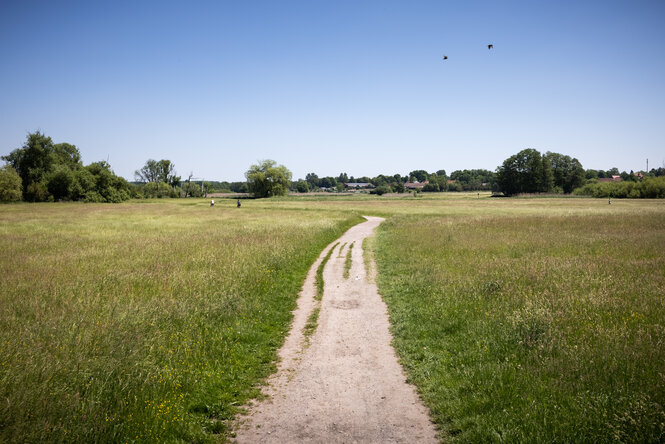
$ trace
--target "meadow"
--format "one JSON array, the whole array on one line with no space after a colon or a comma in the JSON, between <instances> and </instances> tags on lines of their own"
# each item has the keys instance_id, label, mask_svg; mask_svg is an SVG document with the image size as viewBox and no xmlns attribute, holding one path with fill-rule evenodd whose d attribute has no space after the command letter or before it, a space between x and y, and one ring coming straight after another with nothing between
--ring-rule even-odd
<instances>
[{"instance_id":1,"label":"meadow","mask_svg":"<svg viewBox=\"0 0 665 444\"><path fill-rule=\"evenodd\" d=\"M253 208L253 201L236 210L234 201L221 201L213 208L204 200L169 200L118 204L21 204L0 206L0 380L0 442L201 442L225 440L229 420L248 398L258 395L257 384L275 369L276 353L288 329L297 296L309 268L322 249L361 218L351 212Z\"/></svg>"},{"instance_id":2,"label":"meadow","mask_svg":"<svg viewBox=\"0 0 665 444\"><path fill-rule=\"evenodd\" d=\"M241 210L223 198L212 208L203 200L161 200L116 204L16 204L0 206L0 397L0 441L116 441L120 442L223 441L229 437L229 421L248 398L258 395L257 385L275 369L276 350L282 344L304 276L321 251L366 214L388 218L367 243L377 264L376 280L389 308L395 346L408 375L431 410L444 442L659 442L665 437L665 200L604 200L585 198L491 198L485 194L446 193L434 196L308 196L245 201Z\"/></svg>"},{"instance_id":3,"label":"meadow","mask_svg":"<svg viewBox=\"0 0 665 444\"><path fill-rule=\"evenodd\" d=\"M379 227L375 243L379 290L389 307L395 346L411 380L418 388L446 442L664 442L665 436L665 206L662 201L627 202L567 199L512 199L494 203L461 205L453 203L439 214L396 215Z\"/></svg>"}]
</instances>

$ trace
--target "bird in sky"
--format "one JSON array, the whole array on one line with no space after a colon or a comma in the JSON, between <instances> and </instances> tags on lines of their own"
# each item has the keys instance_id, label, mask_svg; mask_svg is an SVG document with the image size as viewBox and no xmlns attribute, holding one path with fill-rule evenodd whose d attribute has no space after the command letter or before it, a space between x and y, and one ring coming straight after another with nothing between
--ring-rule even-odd
<instances>
[{"instance_id":1,"label":"bird in sky","mask_svg":"<svg viewBox=\"0 0 665 444\"><path fill-rule=\"evenodd\" d=\"M492 49L493 48L493 44L488 44L487 47L488 45L488 49Z\"/></svg>"},{"instance_id":2,"label":"bird in sky","mask_svg":"<svg viewBox=\"0 0 665 444\"><path fill-rule=\"evenodd\" d=\"M448 56L447 55L443 55L443 60L447 60L448 58Z\"/></svg>"}]
</instances>

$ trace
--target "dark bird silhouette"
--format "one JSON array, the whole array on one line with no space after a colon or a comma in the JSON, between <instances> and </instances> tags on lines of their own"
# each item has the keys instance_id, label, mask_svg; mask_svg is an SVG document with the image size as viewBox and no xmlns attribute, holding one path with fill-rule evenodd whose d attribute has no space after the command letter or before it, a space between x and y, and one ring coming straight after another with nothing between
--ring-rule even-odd
<instances>
[{"instance_id":1,"label":"dark bird silhouette","mask_svg":"<svg viewBox=\"0 0 665 444\"><path fill-rule=\"evenodd\" d=\"M443 60L447 60L449 58L445 55L443 55Z\"/></svg>"},{"instance_id":2,"label":"dark bird silhouette","mask_svg":"<svg viewBox=\"0 0 665 444\"><path fill-rule=\"evenodd\" d=\"M493 48L493 44L488 44L487 47L488 45L488 49L492 49Z\"/></svg>"}]
</instances>

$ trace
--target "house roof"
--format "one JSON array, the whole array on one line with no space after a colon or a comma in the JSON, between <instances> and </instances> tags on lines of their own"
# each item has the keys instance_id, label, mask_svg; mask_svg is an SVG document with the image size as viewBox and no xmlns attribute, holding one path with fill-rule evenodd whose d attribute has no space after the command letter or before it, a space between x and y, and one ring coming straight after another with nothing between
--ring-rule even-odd
<instances>
[{"instance_id":1,"label":"house roof","mask_svg":"<svg viewBox=\"0 0 665 444\"><path fill-rule=\"evenodd\" d=\"M405 188L418 189L422 188L430 182L428 181L420 182L416 181L414 182L406 182L404 185Z\"/></svg>"}]
</instances>

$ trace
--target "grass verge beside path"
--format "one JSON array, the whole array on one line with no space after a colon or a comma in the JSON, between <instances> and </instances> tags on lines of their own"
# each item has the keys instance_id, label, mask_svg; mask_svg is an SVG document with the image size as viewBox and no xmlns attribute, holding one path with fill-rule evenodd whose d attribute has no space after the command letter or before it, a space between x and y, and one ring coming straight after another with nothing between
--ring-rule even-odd
<instances>
[{"instance_id":1,"label":"grass verge beside path","mask_svg":"<svg viewBox=\"0 0 665 444\"><path fill-rule=\"evenodd\" d=\"M517 202L511 215L510 201L503 201L500 212L473 217L408 215L394 217L379 226L375 243L379 290L389 307L395 346L408 374L421 393L447 441L464 442L659 442L665 441L665 260L665 212L652 202L635 207L635 213L619 212L610 215L543 206L524 210L531 202ZM591 200L574 205L590 205Z\"/></svg>"},{"instance_id":2,"label":"grass verge beside path","mask_svg":"<svg viewBox=\"0 0 665 444\"><path fill-rule=\"evenodd\" d=\"M165 442L172 441L203 442L224 440L227 421L247 399L258 394L257 383L273 371L276 354L288 330L297 296L309 268L324 247L363 218L345 210L320 212L270 207L269 201L239 209L218 204L212 209L207 201L190 199L108 205L88 204L39 204L3 205L0 209L0 384L0 442Z\"/></svg>"}]
</instances>

